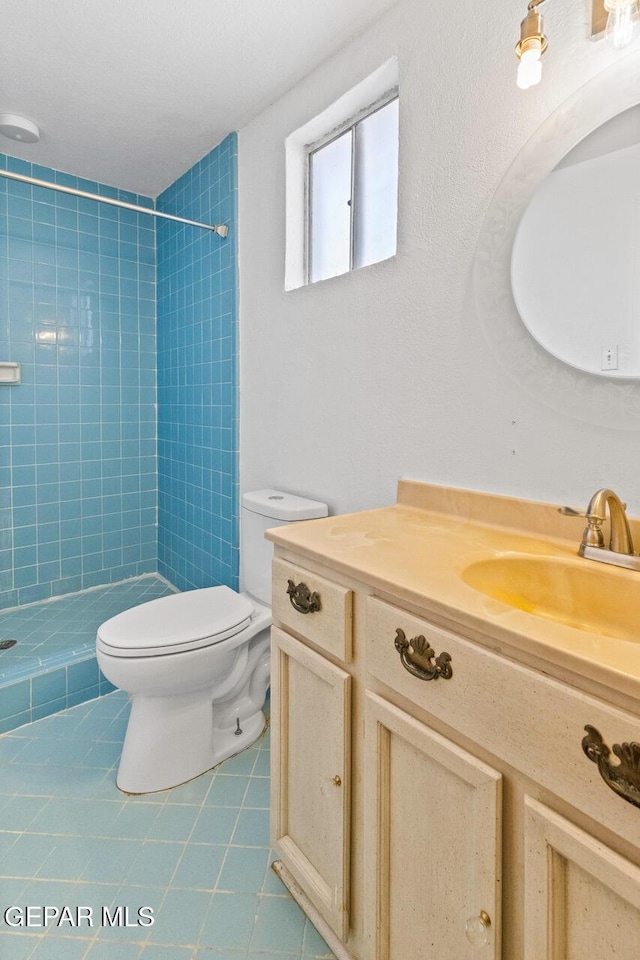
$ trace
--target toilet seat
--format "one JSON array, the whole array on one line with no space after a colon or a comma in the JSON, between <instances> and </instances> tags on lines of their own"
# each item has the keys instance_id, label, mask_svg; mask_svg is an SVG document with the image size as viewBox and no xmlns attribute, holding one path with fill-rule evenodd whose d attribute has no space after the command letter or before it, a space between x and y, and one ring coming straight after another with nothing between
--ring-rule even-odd
<instances>
[{"instance_id":1,"label":"toilet seat","mask_svg":"<svg viewBox=\"0 0 640 960\"><path fill-rule=\"evenodd\" d=\"M224 585L179 593L149 601L127 610L106 621L98 629L97 648L113 657L153 657L211 646L237 634L249 625L255 609L247 597L239 594Z\"/></svg>"}]
</instances>

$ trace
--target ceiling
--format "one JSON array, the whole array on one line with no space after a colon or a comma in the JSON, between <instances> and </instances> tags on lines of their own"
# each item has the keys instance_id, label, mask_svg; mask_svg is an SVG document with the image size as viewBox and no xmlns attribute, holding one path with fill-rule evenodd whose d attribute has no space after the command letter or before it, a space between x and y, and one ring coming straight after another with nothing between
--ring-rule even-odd
<instances>
[{"instance_id":1,"label":"ceiling","mask_svg":"<svg viewBox=\"0 0 640 960\"><path fill-rule=\"evenodd\" d=\"M145 195L155 197L231 131L241 127L386 10L396 0L185 0L54 0L4 0L0 36L0 113L18 114L36 122L42 131L39 144L25 145L0 137L0 152Z\"/></svg>"}]
</instances>

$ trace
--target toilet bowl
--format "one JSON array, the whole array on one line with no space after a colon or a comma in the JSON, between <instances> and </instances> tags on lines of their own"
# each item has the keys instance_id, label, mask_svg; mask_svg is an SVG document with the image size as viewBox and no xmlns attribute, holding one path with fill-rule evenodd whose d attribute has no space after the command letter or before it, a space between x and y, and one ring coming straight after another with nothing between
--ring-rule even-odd
<instances>
[{"instance_id":1,"label":"toilet bowl","mask_svg":"<svg viewBox=\"0 0 640 960\"><path fill-rule=\"evenodd\" d=\"M126 690L131 699L131 710L117 777L118 788L129 793L145 793L164 789L187 781L248 746L260 735L266 723L262 711L269 682L269 642L270 610L222 585L163 597L119 614L99 627L96 645L98 665L111 684Z\"/></svg>"},{"instance_id":2,"label":"toilet bowl","mask_svg":"<svg viewBox=\"0 0 640 960\"><path fill-rule=\"evenodd\" d=\"M271 526L327 515L327 505L271 490L263 490L243 496L242 529L243 577L248 590L239 594L225 586L207 587L156 599L120 613L99 627L96 642L97 663L107 679L130 695L131 709L116 781L119 788L128 794L161 791L188 781L249 746L260 736L266 724L263 709L270 678L270 629L271 621L269 577L271 547L264 539L264 531Z\"/></svg>"}]
</instances>

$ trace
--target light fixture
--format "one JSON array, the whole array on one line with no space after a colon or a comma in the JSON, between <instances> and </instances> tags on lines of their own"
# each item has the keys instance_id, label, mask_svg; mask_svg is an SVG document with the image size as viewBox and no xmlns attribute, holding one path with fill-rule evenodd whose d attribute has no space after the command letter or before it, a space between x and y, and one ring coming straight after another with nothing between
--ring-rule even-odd
<instances>
[{"instance_id":1,"label":"light fixture","mask_svg":"<svg viewBox=\"0 0 640 960\"><path fill-rule=\"evenodd\" d=\"M635 22L639 13L637 0L604 0L604 8L608 15L605 30L605 36L614 47L619 49L628 45L634 37Z\"/></svg>"},{"instance_id":2,"label":"light fixture","mask_svg":"<svg viewBox=\"0 0 640 960\"><path fill-rule=\"evenodd\" d=\"M547 48L548 42L544 34L544 25L542 16L536 8L546 0L529 0L527 14L521 24L520 31L520 39L516 47L516 54L519 60L517 76L517 85L522 89L526 89L540 82L542 70L541 59Z\"/></svg>"},{"instance_id":3,"label":"light fixture","mask_svg":"<svg viewBox=\"0 0 640 960\"><path fill-rule=\"evenodd\" d=\"M38 126L31 121L20 116L9 114L0 114L0 134L12 140L27 143L37 143L40 137L40 132Z\"/></svg>"}]
</instances>

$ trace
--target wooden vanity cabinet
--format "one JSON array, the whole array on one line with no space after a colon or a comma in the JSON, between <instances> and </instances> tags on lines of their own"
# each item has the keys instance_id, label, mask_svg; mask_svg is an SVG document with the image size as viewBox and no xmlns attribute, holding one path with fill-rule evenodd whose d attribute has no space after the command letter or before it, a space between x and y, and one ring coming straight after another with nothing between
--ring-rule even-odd
<instances>
[{"instance_id":1,"label":"wooden vanity cabinet","mask_svg":"<svg viewBox=\"0 0 640 960\"><path fill-rule=\"evenodd\" d=\"M524 866L525 928L524 960L635 960L640 956L640 868L553 810L530 797L525 797L525 862Z\"/></svg>"},{"instance_id":2,"label":"wooden vanity cabinet","mask_svg":"<svg viewBox=\"0 0 640 960\"><path fill-rule=\"evenodd\" d=\"M274 565L274 608L272 691L272 830L284 880L341 960L639 960L640 954L640 810L613 794L580 747L586 724L599 728L609 745L640 740L640 717L512 660L406 606L391 595L376 596L371 586L332 573L316 562L279 549ZM302 613L291 600L291 586L301 582L319 596L319 609ZM401 662L402 637L417 642L410 652L409 669ZM436 679L424 680L439 662L445 668Z\"/></svg>"},{"instance_id":3,"label":"wooden vanity cabinet","mask_svg":"<svg viewBox=\"0 0 640 960\"><path fill-rule=\"evenodd\" d=\"M408 957L442 960L465 960L476 955L476 947L484 946L483 956L496 960L500 957L501 777L499 773L379 696L367 692L365 711L365 785L364 856L367 885L365 896L365 921L367 930L373 934L373 957L377 960L404 960Z\"/></svg>"},{"instance_id":4,"label":"wooden vanity cabinet","mask_svg":"<svg viewBox=\"0 0 640 960\"><path fill-rule=\"evenodd\" d=\"M289 872L340 939L346 940L349 932L350 832L351 676L294 638L274 627L272 631L272 821L273 845Z\"/></svg>"},{"instance_id":5,"label":"wooden vanity cabinet","mask_svg":"<svg viewBox=\"0 0 640 960\"><path fill-rule=\"evenodd\" d=\"M352 591L309 570L276 558L273 563L272 694L272 784L271 825L273 845L287 872L285 879L300 886L310 903L342 942L349 936L351 808L352 679L344 665L351 655L352 621ZM301 642L293 633L304 635L306 642ZM276 627L279 622L287 631Z\"/></svg>"}]
</instances>

